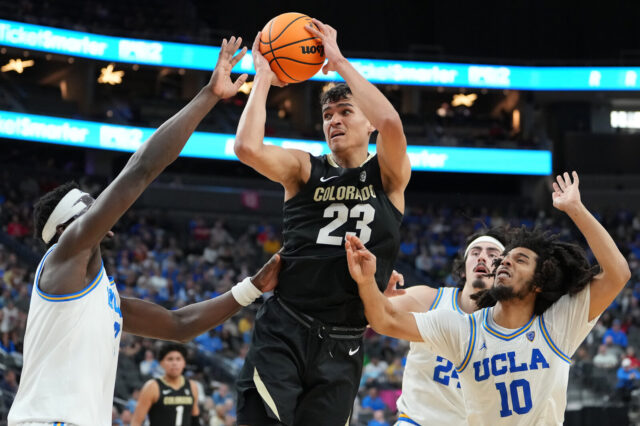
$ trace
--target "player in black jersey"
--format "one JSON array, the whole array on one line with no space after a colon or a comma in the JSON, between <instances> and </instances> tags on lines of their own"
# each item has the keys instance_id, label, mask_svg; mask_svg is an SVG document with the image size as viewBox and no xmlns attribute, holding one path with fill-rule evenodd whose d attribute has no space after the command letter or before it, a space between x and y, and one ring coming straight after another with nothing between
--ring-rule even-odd
<instances>
[{"instance_id":1,"label":"player in black jersey","mask_svg":"<svg viewBox=\"0 0 640 426\"><path fill-rule=\"evenodd\" d=\"M199 424L198 389L194 381L185 379L183 373L186 363L186 350L184 346L178 344L170 343L164 345L159 353L158 359L165 372L163 377L150 380L146 382L141 391L131 424L131 426L142 426L148 414L150 426L195 426Z\"/></svg>"},{"instance_id":2,"label":"player in black jersey","mask_svg":"<svg viewBox=\"0 0 640 426\"><path fill-rule=\"evenodd\" d=\"M256 72L253 88L240 120L234 149L241 161L284 187L284 245L281 256L284 261L276 293L258 312L251 348L237 383L238 397L238 424L243 425L344 425L348 421L360 379L363 359L362 336L366 322L356 283L350 277L344 252L345 234L357 234L378 259L376 280L382 291L386 287L399 248L399 229L404 209L404 190L410 178L410 166L402 124L398 114L383 94L361 76L342 55L337 44L337 30L314 19L318 29L309 28L309 32L322 40L327 61L322 71L336 71L348 83L338 85L325 93L321 99L324 136L332 153L317 158L302 151L263 144L266 111L265 102L271 85L282 86L259 51L259 33L253 45L253 56ZM376 154L368 154L370 136L377 129Z\"/></svg>"}]
</instances>

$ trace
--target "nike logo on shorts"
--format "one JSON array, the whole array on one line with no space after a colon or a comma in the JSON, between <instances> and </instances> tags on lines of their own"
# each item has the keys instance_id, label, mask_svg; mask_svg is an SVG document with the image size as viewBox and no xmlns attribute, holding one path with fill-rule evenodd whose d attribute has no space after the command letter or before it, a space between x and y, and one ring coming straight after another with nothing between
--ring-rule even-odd
<instances>
[{"instance_id":1,"label":"nike logo on shorts","mask_svg":"<svg viewBox=\"0 0 640 426\"><path fill-rule=\"evenodd\" d=\"M337 176L330 176L328 177L321 177L320 179L321 183L322 181L323 183L335 178L339 177Z\"/></svg>"},{"instance_id":2,"label":"nike logo on shorts","mask_svg":"<svg viewBox=\"0 0 640 426\"><path fill-rule=\"evenodd\" d=\"M356 350L350 349L349 352L349 356L352 356L358 352L360 348L360 346L358 346L358 347L354 349Z\"/></svg>"}]
</instances>

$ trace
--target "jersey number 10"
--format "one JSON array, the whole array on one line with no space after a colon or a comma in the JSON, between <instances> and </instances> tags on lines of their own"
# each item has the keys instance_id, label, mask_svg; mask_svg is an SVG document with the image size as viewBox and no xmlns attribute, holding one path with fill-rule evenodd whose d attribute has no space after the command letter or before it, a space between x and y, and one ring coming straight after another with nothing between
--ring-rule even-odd
<instances>
[{"instance_id":1,"label":"jersey number 10","mask_svg":"<svg viewBox=\"0 0 640 426\"><path fill-rule=\"evenodd\" d=\"M341 246L342 245L346 235L357 235L364 245L369 242L371 235L371 229L368 225L374 220L375 212L374 207L369 204L358 204L350 209L343 203L334 203L325 208L323 215L326 218L335 218L330 223L320 229L316 242L317 244L321 244ZM359 233L349 231L345 233L345 236L332 235L330 234L347 222L349 218L354 218L358 219L355 226Z\"/></svg>"}]
</instances>

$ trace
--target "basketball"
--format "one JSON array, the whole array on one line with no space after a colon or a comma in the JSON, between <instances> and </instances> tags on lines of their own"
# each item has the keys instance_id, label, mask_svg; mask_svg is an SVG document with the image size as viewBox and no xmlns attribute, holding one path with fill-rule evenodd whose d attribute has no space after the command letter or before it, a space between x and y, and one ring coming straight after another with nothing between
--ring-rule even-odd
<instances>
[{"instance_id":1,"label":"basketball","mask_svg":"<svg viewBox=\"0 0 640 426\"><path fill-rule=\"evenodd\" d=\"M288 83L296 83L304 81L310 78L319 71L325 61L324 48L320 39L314 36L305 29L306 25L310 24L315 27L310 17L301 13L290 12L279 15L268 22L262 30L260 42L260 51L269 63L271 68L281 81Z\"/></svg>"}]
</instances>

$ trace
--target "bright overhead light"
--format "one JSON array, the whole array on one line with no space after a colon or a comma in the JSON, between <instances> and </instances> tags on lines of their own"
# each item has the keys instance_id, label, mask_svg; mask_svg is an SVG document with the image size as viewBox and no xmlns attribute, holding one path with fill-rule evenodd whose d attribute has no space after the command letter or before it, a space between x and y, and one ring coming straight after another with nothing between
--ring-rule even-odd
<instances>
[{"instance_id":1,"label":"bright overhead light","mask_svg":"<svg viewBox=\"0 0 640 426\"><path fill-rule=\"evenodd\" d=\"M249 82L246 82L242 84L238 91L247 95L249 95L252 89L253 83L253 81Z\"/></svg>"},{"instance_id":2,"label":"bright overhead light","mask_svg":"<svg viewBox=\"0 0 640 426\"><path fill-rule=\"evenodd\" d=\"M322 88L322 93L324 93L331 89L331 88L335 87L335 83L331 82L324 84Z\"/></svg>"},{"instance_id":3,"label":"bright overhead light","mask_svg":"<svg viewBox=\"0 0 640 426\"><path fill-rule=\"evenodd\" d=\"M473 93L469 94L458 94L454 95L451 104L454 107L460 106L465 105L463 106L471 107L477 98L477 95Z\"/></svg>"},{"instance_id":4,"label":"bright overhead light","mask_svg":"<svg viewBox=\"0 0 640 426\"><path fill-rule=\"evenodd\" d=\"M104 84L108 84L113 85L122 83L122 78L124 74L124 71L114 71L114 64L110 64L105 68L101 68L101 74L98 79L98 83Z\"/></svg>"},{"instance_id":5,"label":"bright overhead light","mask_svg":"<svg viewBox=\"0 0 640 426\"><path fill-rule=\"evenodd\" d=\"M24 72L24 68L30 67L34 65L34 61L32 60L23 61L22 59L10 59L8 63L1 68L2 72L14 71L20 74Z\"/></svg>"}]
</instances>

